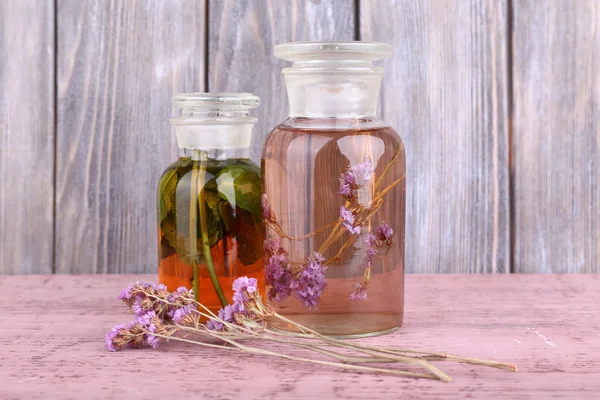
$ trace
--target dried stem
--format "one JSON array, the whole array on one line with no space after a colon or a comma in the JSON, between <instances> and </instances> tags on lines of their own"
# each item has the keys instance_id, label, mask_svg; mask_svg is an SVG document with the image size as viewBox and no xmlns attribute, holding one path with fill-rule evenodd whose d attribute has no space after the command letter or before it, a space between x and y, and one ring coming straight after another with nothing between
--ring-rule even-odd
<instances>
[{"instance_id":1,"label":"dried stem","mask_svg":"<svg viewBox=\"0 0 600 400\"><path fill-rule=\"evenodd\" d=\"M378 189L390 168L396 162L402 152L399 151L395 153L393 157L390 161L385 167L384 169L375 183L374 188L375 192Z\"/></svg>"},{"instance_id":2,"label":"dried stem","mask_svg":"<svg viewBox=\"0 0 600 400\"><path fill-rule=\"evenodd\" d=\"M338 347L353 349L367 354L384 358L387 358L406 363L420 366L428 370L435 375L441 380L445 382L450 382L451 378L436 367L425 360L414 357L407 356L399 354L385 354L388 352L382 352L377 348L370 348L368 347L350 343L337 339L323 335L309 328L299 324L280 315L281 314L274 313L275 317L294 326L304 332L315 336L325 342Z\"/></svg>"},{"instance_id":3,"label":"dried stem","mask_svg":"<svg viewBox=\"0 0 600 400\"><path fill-rule=\"evenodd\" d=\"M406 177L406 173L403 174L403 175L394 181L388 186L380 192L372 199L372 203L382 198L386 193L392 189Z\"/></svg>"},{"instance_id":4,"label":"dried stem","mask_svg":"<svg viewBox=\"0 0 600 400\"><path fill-rule=\"evenodd\" d=\"M218 279L212 258L208 235L207 221L205 208L204 191L205 193L204 183L206 179L207 153L196 149L194 149L194 156L199 157L200 165L200 173L198 176L198 182L197 186L201 185L198 197L200 222L200 226L202 238L203 252L204 257L212 284L222 306L224 307L228 304ZM195 284L198 280L197 277L198 273L195 270ZM197 302L199 300L195 292L194 293ZM195 191L194 190L193 195L199 192ZM190 226L191 224L191 214L190 216ZM196 224L194 224L194 229L196 228Z\"/></svg>"},{"instance_id":5,"label":"dried stem","mask_svg":"<svg viewBox=\"0 0 600 400\"><path fill-rule=\"evenodd\" d=\"M348 239L340 249L333 257L326 261L325 260L325 265L329 265L339 260L341 256L342 253L356 240L356 235L351 235Z\"/></svg>"},{"instance_id":6,"label":"dried stem","mask_svg":"<svg viewBox=\"0 0 600 400\"><path fill-rule=\"evenodd\" d=\"M335 225L339 220L333 222L318 229L311 233L302 236L296 237L292 237L286 234L281 227L277 222L278 221L273 221L265 220L265 223L272 229L276 232L283 238L290 240L296 241L305 239L314 236L319 233Z\"/></svg>"},{"instance_id":7,"label":"dried stem","mask_svg":"<svg viewBox=\"0 0 600 400\"><path fill-rule=\"evenodd\" d=\"M212 334L200 331L197 333L206 333L207 336L222 340L232 345L233 347L212 344L200 341L182 338L175 336L168 336L157 334L155 336L171 340L179 341L196 344L208 347L216 347L241 351L248 353L260 355L264 355L296 361L320 365L331 366L339 368L365 372L374 372L418 378L438 379L435 375L419 373L408 371L362 366L337 362L326 361L293 356L287 354L275 352L251 346L245 345L233 340L218 334Z\"/></svg>"},{"instance_id":8,"label":"dried stem","mask_svg":"<svg viewBox=\"0 0 600 400\"><path fill-rule=\"evenodd\" d=\"M326 336L276 313L272 308L264 305L259 296L245 306L259 319L242 320L243 324L261 329L255 330L223 320L201 303L195 302L200 310L195 310L199 315L221 322L225 327L225 331L213 331L202 325L189 326L176 324L170 325L176 329L172 331L186 333L185 337L152 334L161 338L197 344L207 347L222 348L247 352L252 354L265 355L297 361L365 372L377 372L405 376L435 379L448 383L451 378L430 362L444 360L498 368L516 372L516 365L493 361L452 355L444 353L402 348L382 348L344 341ZM308 350L334 359L336 362L294 356L239 343L248 340L257 340L288 345L292 347ZM429 372L422 373L393 369L372 367L361 365L366 363L401 363L420 367ZM282 332L268 328L265 321L266 317L274 317L297 328L301 333ZM188 339L188 335L198 335L227 342L229 346ZM182 306L157 296L149 294L151 298L169 305ZM364 354L365 356L342 353L331 348L341 348ZM303 340L290 340L290 337L294 338Z\"/></svg>"},{"instance_id":9,"label":"dried stem","mask_svg":"<svg viewBox=\"0 0 600 400\"><path fill-rule=\"evenodd\" d=\"M198 210L198 191L199 171L197 158L200 158L200 150L194 148L193 153L196 159L193 159L192 164L190 188L189 219L189 239L190 243L189 247L193 277L193 282L192 287L195 299L199 301L199 281L198 252L197 222Z\"/></svg>"}]
</instances>

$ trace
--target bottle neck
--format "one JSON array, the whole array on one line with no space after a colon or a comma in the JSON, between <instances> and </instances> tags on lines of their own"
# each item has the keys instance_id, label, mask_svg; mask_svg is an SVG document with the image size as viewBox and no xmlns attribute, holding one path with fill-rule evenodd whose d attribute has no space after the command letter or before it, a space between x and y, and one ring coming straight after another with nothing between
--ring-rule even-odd
<instances>
[{"instance_id":1,"label":"bottle neck","mask_svg":"<svg viewBox=\"0 0 600 400\"><path fill-rule=\"evenodd\" d=\"M284 70L290 109L290 117L335 118L351 118L374 117L378 106L378 98L383 72L382 68L374 67L371 62L365 61L318 61L296 62L293 67Z\"/></svg>"},{"instance_id":2,"label":"bottle neck","mask_svg":"<svg viewBox=\"0 0 600 400\"><path fill-rule=\"evenodd\" d=\"M199 149L203 152L206 153L206 157L211 160L243 159L250 159L250 148L244 148L242 149ZM181 148L180 146L178 154L180 158L188 158L195 159L194 152L195 148Z\"/></svg>"},{"instance_id":3,"label":"bottle neck","mask_svg":"<svg viewBox=\"0 0 600 400\"><path fill-rule=\"evenodd\" d=\"M253 126L257 119L247 117L247 113L215 111L207 112L203 111L199 112L184 110L181 117L172 118L171 122L174 128L178 144L180 157L192 157L194 148L207 153L208 158L215 159L240 158L249 158Z\"/></svg>"}]
</instances>

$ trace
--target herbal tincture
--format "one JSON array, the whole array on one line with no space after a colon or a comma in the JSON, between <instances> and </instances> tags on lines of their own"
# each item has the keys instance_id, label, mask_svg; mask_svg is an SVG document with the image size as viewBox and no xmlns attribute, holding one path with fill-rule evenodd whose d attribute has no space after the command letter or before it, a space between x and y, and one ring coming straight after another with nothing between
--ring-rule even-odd
<instances>
[{"instance_id":1,"label":"herbal tincture","mask_svg":"<svg viewBox=\"0 0 600 400\"><path fill-rule=\"evenodd\" d=\"M165 170L158 184L158 224L159 282L165 284L171 292L181 286L193 289L198 300L215 312L232 301L232 282L239 276L257 277L260 288L263 282L263 250L264 230L262 222L260 169L249 158L252 128L256 120L248 116L248 110L258 106L259 98L250 94L202 93L176 95L171 102L182 110L181 116L171 119L179 146L179 158Z\"/></svg>"}]
</instances>

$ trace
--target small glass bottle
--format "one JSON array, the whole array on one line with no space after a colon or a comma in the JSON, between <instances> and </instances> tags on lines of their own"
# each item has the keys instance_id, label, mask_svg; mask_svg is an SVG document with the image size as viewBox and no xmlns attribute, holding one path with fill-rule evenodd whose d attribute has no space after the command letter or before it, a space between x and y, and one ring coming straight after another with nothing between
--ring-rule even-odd
<instances>
[{"instance_id":1,"label":"small glass bottle","mask_svg":"<svg viewBox=\"0 0 600 400\"><path fill-rule=\"evenodd\" d=\"M387 124L376 117L377 103L384 68L376 67L371 62L391 55L391 46L380 43L356 42L307 42L282 44L275 47L275 57L294 62L292 67L283 70L288 90L290 117L274 129L267 138L262 154L263 208L267 234L265 245L265 274L269 301L278 313L323 334L337 336L366 336L388 332L402 325L404 288L405 158L404 147L397 133ZM281 330L293 327L273 321Z\"/></svg>"},{"instance_id":2,"label":"small glass bottle","mask_svg":"<svg viewBox=\"0 0 600 400\"><path fill-rule=\"evenodd\" d=\"M171 292L181 286L193 289L198 300L215 312L232 300L232 283L239 275L257 278L260 286L264 282L263 267L263 251L264 231L261 212L261 192L260 169L249 158L252 129L256 119L248 116L249 109L258 107L259 98L251 94L205 93L191 93L174 96L172 100L173 105L182 109L181 115L170 120L176 133L179 150L179 158L165 170L158 184L158 222L159 282L165 284Z\"/></svg>"}]
</instances>

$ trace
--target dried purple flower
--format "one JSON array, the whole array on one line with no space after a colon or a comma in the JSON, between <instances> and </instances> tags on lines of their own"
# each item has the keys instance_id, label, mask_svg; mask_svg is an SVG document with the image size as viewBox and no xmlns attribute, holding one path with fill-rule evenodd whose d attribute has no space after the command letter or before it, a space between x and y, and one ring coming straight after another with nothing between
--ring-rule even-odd
<instances>
[{"instance_id":1,"label":"dried purple flower","mask_svg":"<svg viewBox=\"0 0 600 400\"><path fill-rule=\"evenodd\" d=\"M349 298L354 301L362 300L366 300L367 298L367 294L366 290L368 285L367 283L363 281L359 283L355 283L354 288L355 286L355 290L350 294Z\"/></svg>"},{"instance_id":2,"label":"dried purple flower","mask_svg":"<svg viewBox=\"0 0 600 400\"><path fill-rule=\"evenodd\" d=\"M155 333L166 336L170 334L164 325L164 321L159 317L155 311L151 310L145 314L137 317L137 322L141 327L145 328L146 333L145 338L147 344L154 348L158 348L161 337L154 335Z\"/></svg>"},{"instance_id":3,"label":"dried purple flower","mask_svg":"<svg viewBox=\"0 0 600 400\"><path fill-rule=\"evenodd\" d=\"M373 165L369 157L365 157L363 162L353 166L349 166L345 172L340 177L340 187L338 192L349 200L353 200L355 190L371 181L374 173Z\"/></svg>"},{"instance_id":4,"label":"dried purple flower","mask_svg":"<svg viewBox=\"0 0 600 400\"><path fill-rule=\"evenodd\" d=\"M145 314L152 306L151 302L147 300L147 298L140 295L136 295L133 302L131 306L131 310L133 311L136 316L141 316Z\"/></svg>"},{"instance_id":5,"label":"dried purple flower","mask_svg":"<svg viewBox=\"0 0 600 400\"><path fill-rule=\"evenodd\" d=\"M366 264L367 268L372 266L373 263L378 252L377 247L377 237L372 233L368 233L365 238L364 242L366 246L366 257L367 261Z\"/></svg>"},{"instance_id":6,"label":"dried purple flower","mask_svg":"<svg viewBox=\"0 0 600 400\"><path fill-rule=\"evenodd\" d=\"M339 215L343 225L351 234L359 234L361 230L359 226L354 227L355 219L355 214L344 206L340 206Z\"/></svg>"},{"instance_id":7,"label":"dried purple flower","mask_svg":"<svg viewBox=\"0 0 600 400\"><path fill-rule=\"evenodd\" d=\"M384 243L389 246L393 245L392 244L393 235L394 231L393 230L389 225L385 223L381 223L375 230L375 235L379 241L383 242Z\"/></svg>"},{"instance_id":8,"label":"dried purple flower","mask_svg":"<svg viewBox=\"0 0 600 400\"><path fill-rule=\"evenodd\" d=\"M353 190L356 189L356 182L353 174L349 170L342 174L340 178L340 187L338 193L342 195L348 199L351 199L353 195Z\"/></svg>"},{"instance_id":9,"label":"dried purple flower","mask_svg":"<svg viewBox=\"0 0 600 400\"><path fill-rule=\"evenodd\" d=\"M162 318L166 316L170 310L170 306L164 302L170 300L171 294L165 285L151 283L137 282L128 287L119 295L118 299L123 301L136 315L140 316L144 314L149 310L153 310Z\"/></svg>"},{"instance_id":10,"label":"dried purple flower","mask_svg":"<svg viewBox=\"0 0 600 400\"><path fill-rule=\"evenodd\" d=\"M106 345L109 350L113 352L119 350L124 347L127 343L119 338L122 336L122 330L125 330L125 324L120 324L113 327L110 332L108 332L105 336Z\"/></svg>"},{"instance_id":11,"label":"dried purple flower","mask_svg":"<svg viewBox=\"0 0 600 400\"><path fill-rule=\"evenodd\" d=\"M292 275L290 271L289 264L288 253L280 245L279 239L275 239L265 240L264 246L265 248L265 278L266 284L270 286L268 294L269 299L279 302L284 300L290 296L292 292L290 286L292 282Z\"/></svg>"},{"instance_id":12,"label":"dried purple flower","mask_svg":"<svg viewBox=\"0 0 600 400\"><path fill-rule=\"evenodd\" d=\"M199 315L195 306L184 306L178 307L173 311L172 319L174 323L179 324L187 325L186 321L189 319L195 319L189 317L195 317Z\"/></svg>"},{"instance_id":13,"label":"dried purple flower","mask_svg":"<svg viewBox=\"0 0 600 400\"><path fill-rule=\"evenodd\" d=\"M272 212L271 207L268 201L267 195L263 193L262 198L262 202L263 218L266 220L273 221L277 220Z\"/></svg>"},{"instance_id":14,"label":"dried purple flower","mask_svg":"<svg viewBox=\"0 0 600 400\"><path fill-rule=\"evenodd\" d=\"M150 310L144 314L136 316L136 321L141 324L144 325L150 325L153 318L157 317L156 313L152 310Z\"/></svg>"},{"instance_id":15,"label":"dried purple flower","mask_svg":"<svg viewBox=\"0 0 600 400\"><path fill-rule=\"evenodd\" d=\"M257 292L257 278L250 278L243 276L236 279L233 283L233 290L234 290L232 310L236 313L245 313L245 302L249 300L252 293Z\"/></svg>"},{"instance_id":16,"label":"dried purple flower","mask_svg":"<svg viewBox=\"0 0 600 400\"><path fill-rule=\"evenodd\" d=\"M256 278L250 278L243 276L236 279L233 283L233 287L234 293L233 297L234 303L239 302L243 302L247 300L245 293L251 294L258 291Z\"/></svg>"},{"instance_id":17,"label":"dried purple flower","mask_svg":"<svg viewBox=\"0 0 600 400\"><path fill-rule=\"evenodd\" d=\"M235 322L234 315L234 311L232 305L228 305L218 311L218 317L223 321L231 323ZM224 325L221 321L214 319L210 319L206 325L209 330L220 331L224 329Z\"/></svg>"},{"instance_id":18,"label":"dried purple flower","mask_svg":"<svg viewBox=\"0 0 600 400\"><path fill-rule=\"evenodd\" d=\"M117 351L126 348L130 348L139 347L146 343L147 343L146 327L136 321L131 321L127 327L123 324L116 325L112 330L105 335L106 346L111 351Z\"/></svg>"},{"instance_id":19,"label":"dried purple flower","mask_svg":"<svg viewBox=\"0 0 600 400\"><path fill-rule=\"evenodd\" d=\"M219 321L215 319L210 319L206 324L207 329L214 331L222 331L224 327L224 324Z\"/></svg>"},{"instance_id":20,"label":"dried purple flower","mask_svg":"<svg viewBox=\"0 0 600 400\"><path fill-rule=\"evenodd\" d=\"M309 259L308 264L304 267L290 286L294 293L296 298L302 301L305 306L309 308L316 308L323 291L327 286L326 279L324 274L327 267L322 263L325 259L320 253L315 252L313 257Z\"/></svg>"},{"instance_id":21,"label":"dried purple flower","mask_svg":"<svg viewBox=\"0 0 600 400\"><path fill-rule=\"evenodd\" d=\"M361 186L371 181L374 171L373 165L369 157L365 157L362 163L360 163L354 166L350 167L350 171L356 179L356 184Z\"/></svg>"},{"instance_id":22,"label":"dried purple flower","mask_svg":"<svg viewBox=\"0 0 600 400\"><path fill-rule=\"evenodd\" d=\"M258 291L256 278L250 278L243 276L236 279L233 283L233 287L234 293L233 297L234 303L221 308L218 313L219 320L213 318L208 321L206 325L209 330L221 331L226 327L224 325L220 320L227 322L234 323L238 318L242 319L245 317L252 317L252 313L247 310L247 303L252 308L252 302L256 300L256 297L260 298Z\"/></svg>"},{"instance_id":23,"label":"dried purple flower","mask_svg":"<svg viewBox=\"0 0 600 400\"><path fill-rule=\"evenodd\" d=\"M147 344L149 345L155 349L159 346L159 343L161 338L152 334L153 333L157 333L158 329L157 325L153 324L148 325Z\"/></svg>"}]
</instances>

